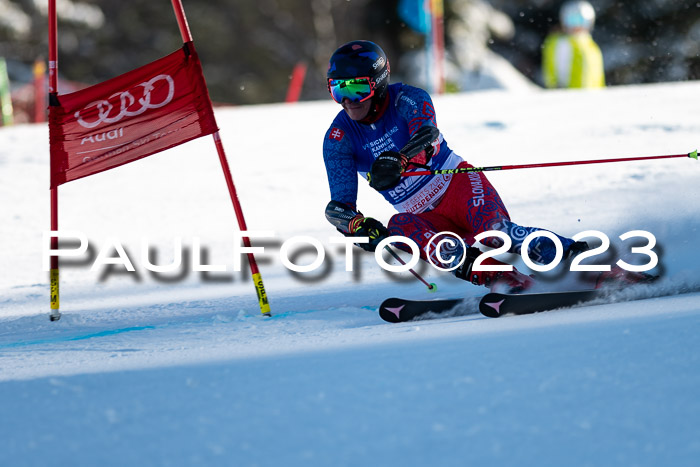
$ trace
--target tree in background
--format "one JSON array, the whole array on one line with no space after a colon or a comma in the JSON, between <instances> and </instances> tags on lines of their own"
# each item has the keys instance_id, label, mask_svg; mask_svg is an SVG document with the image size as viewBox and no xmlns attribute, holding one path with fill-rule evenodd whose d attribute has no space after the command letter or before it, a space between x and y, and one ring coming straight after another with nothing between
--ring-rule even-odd
<instances>
[{"instance_id":1,"label":"tree in background","mask_svg":"<svg viewBox=\"0 0 700 467\"><path fill-rule=\"evenodd\" d=\"M301 96L305 100L328 98L324 80L328 57L339 44L360 38L379 42L392 60L392 77L410 83L414 75L400 57L423 47L423 37L405 24L396 13L399 0L183 0L212 97L215 102L238 104L280 102L284 100L294 66L302 61L309 66ZM60 70L64 78L81 83L92 84L118 75L156 59L181 46L181 39L168 0L162 0L59 0L59 42ZM617 0L591 0L597 14L597 24L594 35L605 56L606 80L609 85L697 79L700 75L700 6L696 0L656 0L652 2L621 2ZM542 83L540 71L541 46L547 33L557 22L560 0L445 0L448 33L462 28L461 36L446 37L451 60L473 84L484 78L484 58L493 51L505 58L533 82ZM31 82L31 67L37 57L47 55L45 1L0 0L0 56L6 57L13 86ZM513 26L512 35L499 33L494 18L504 18L506 14ZM473 56L459 58L458 48ZM471 85L458 85L456 89L471 89Z\"/></svg>"}]
</instances>

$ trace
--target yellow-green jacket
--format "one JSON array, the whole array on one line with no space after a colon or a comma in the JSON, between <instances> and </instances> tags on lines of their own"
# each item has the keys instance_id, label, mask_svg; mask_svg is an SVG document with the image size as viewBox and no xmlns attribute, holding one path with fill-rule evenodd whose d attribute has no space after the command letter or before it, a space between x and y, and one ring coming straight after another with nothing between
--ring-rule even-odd
<instances>
[{"instance_id":1,"label":"yellow-green jacket","mask_svg":"<svg viewBox=\"0 0 700 467\"><path fill-rule=\"evenodd\" d=\"M600 49L588 32L581 31L573 34L552 33L546 38L543 48L543 59L542 68L544 83L547 88L599 88L605 86L603 59Z\"/></svg>"}]
</instances>

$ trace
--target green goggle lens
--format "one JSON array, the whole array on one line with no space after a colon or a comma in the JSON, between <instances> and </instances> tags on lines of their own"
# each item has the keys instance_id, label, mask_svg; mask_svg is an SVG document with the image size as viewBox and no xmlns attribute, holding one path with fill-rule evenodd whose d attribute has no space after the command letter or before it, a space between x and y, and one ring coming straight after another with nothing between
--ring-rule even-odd
<instances>
[{"instance_id":1,"label":"green goggle lens","mask_svg":"<svg viewBox=\"0 0 700 467\"><path fill-rule=\"evenodd\" d=\"M338 103L342 103L344 99L347 99L351 102L363 102L371 98L374 93L369 78L354 78L350 79L328 79L328 88L334 100Z\"/></svg>"}]
</instances>

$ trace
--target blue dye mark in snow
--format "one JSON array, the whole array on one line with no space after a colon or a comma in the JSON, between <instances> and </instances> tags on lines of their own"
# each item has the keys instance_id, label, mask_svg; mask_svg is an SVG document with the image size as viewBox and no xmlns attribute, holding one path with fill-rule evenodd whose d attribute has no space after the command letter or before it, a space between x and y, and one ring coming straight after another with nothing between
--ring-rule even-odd
<instances>
[{"instance_id":1,"label":"blue dye mark in snow","mask_svg":"<svg viewBox=\"0 0 700 467\"><path fill-rule=\"evenodd\" d=\"M127 332L155 329L155 326L137 326L131 327L101 331L93 333L75 336L66 336L51 338L32 340L15 342L4 344L0 344L0 348L11 348L45 344L65 342L85 340L95 338L110 336Z\"/></svg>"},{"instance_id":2,"label":"blue dye mark in snow","mask_svg":"<svg viewBox=\"0 0 700 467\"><path fill-rule=\"evenodd\" d=\"M318 312L325 311L335 311L332 309L320 309L316 310L304 310L290 311L278 313L272 312L270 316L266 316L264 320L269 320L278 319L290 316L300 315ZM360 309L373 311L377 312L379 308L372 306L361 306Z\"/></svg>"}]
</instances>

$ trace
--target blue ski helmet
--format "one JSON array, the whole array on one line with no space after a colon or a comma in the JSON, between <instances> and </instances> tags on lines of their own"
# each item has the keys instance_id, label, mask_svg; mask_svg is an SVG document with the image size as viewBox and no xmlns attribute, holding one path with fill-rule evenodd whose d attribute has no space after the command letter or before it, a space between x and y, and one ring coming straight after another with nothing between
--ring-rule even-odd
<instances>
[{"instance_id":1,"label":"blue ski helmet","mask_svg":"<svg viewBox=\"0 0 700 467\"><path fill-rule=\"evenodd\" d=\"M332 80L339 80L357 78L368 78L373 92L372 98L374 102L381 102L387 93L390 71L389 63L385 53L378 45L370 41L362 40L355 40L347 43L338 48L330 58L327 74L329 92L333 95L330 84Z\"/></svg>"}]
</instances>

